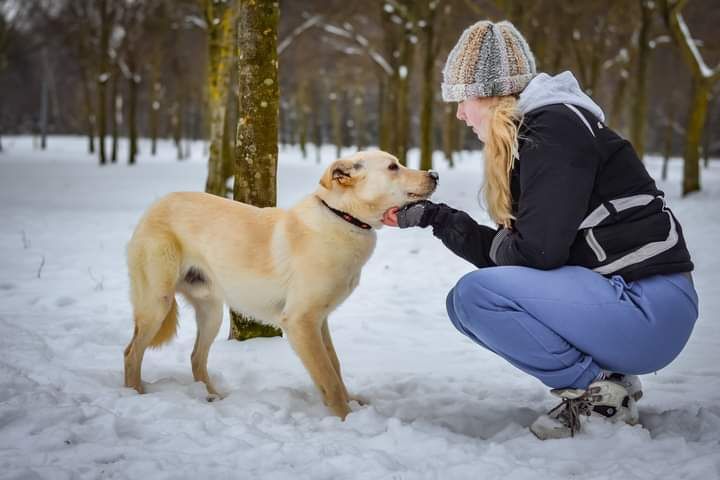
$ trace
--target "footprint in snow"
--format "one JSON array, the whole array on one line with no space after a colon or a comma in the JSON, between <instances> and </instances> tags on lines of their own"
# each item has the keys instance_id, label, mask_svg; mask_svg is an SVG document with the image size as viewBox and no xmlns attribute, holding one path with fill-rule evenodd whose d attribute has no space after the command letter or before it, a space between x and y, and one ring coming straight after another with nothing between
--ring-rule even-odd
<instances>
[{"instance_id":1,"label":"footprint in snow","mask_svg":"<svg viewBox=\"0 0 720 480\"><path fill-rule=\"evenodd\" d=\"M75 304L76 302L77 301L73 298L69 297L60 297L55 301L55 305L59 307L64 307Z\"/></svg>"}]
</instances>

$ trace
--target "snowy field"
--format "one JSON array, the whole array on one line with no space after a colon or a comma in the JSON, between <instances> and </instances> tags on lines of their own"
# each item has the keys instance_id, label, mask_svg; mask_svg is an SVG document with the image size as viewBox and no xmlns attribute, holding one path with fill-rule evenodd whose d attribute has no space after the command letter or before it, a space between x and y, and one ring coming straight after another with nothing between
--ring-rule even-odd
<instances>
[{"instance_id":1,"label":"snowy field","mask_svg":"<svg viewBox=\"0 0 720 480\"><path fill-rule=\"evenodd\" d=\"M191 159L178 163L171 143L161 143L158 157L149 157L149 146L143 141L137 166L128 168L123 150L120 164L99 168L87 152L84 137L50 137L48 151L35 150L29 137L4 137L0 168L0 479L505 479L720 479L720 282L720 161L702 171L703 192L682 200L679 196L681 161L672 161L669 182L660 184L682 224L696 266L695 279L700 298L700 318L687 348L669 368L644 377L645 395L639 405L642 425L631 427L592 423L575 439L540 442L528 430L529 423L555 403L544 386L463 337L452 326L444 310L445 293L473 266L454 256L427 230L383 229L357 290L329 319L348 389L369 399L367 407L355 404L345 423L329 415L309 377L284 338L261 339L240 343L226 340L227 318L210 354L209 371L217 386L228 395L222 401L207 403L204 385L193 382L189 363L196 329L189 306L181 309L179 337L166 348L147 352L143 372L148 395L123 388L122 353L132 333L124 248L143 209L168 191L204 189L203 144L193 144ZM438 157L441 180L435 199L469 211L478 221L488 222L475 199L482 169L479 154L465 153L455 170L448 170ZM311 146L309 160L302 160L297 149L280 150L279 205L288 206L315 188L323 167L317 163ZM659 178L660 160L649 159L649 170ZM322 151L323 165L334 159L333 147Z\"/></svg>"}]
</instances>

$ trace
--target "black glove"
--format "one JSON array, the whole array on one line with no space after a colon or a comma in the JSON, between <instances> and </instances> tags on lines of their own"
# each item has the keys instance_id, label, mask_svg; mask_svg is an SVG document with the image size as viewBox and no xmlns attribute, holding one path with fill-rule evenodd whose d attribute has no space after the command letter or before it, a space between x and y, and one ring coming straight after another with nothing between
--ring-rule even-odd
<instances>
[{"instance_id":1,"label":"black glove","mask_svg":"<svg viewBox=\"0 0 720 480\"><path fill-rule=\"evenodd\" d=\"M419 227L424 228L430 225L437 212L439 205L427 200L420 201L408 204L399 209L396 213L399 228Z\"/></svg>"}]
</instances>

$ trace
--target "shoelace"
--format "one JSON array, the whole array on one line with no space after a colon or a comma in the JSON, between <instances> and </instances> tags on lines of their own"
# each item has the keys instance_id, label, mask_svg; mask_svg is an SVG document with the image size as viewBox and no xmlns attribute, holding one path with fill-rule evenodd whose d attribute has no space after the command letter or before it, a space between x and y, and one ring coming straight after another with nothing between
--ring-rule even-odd
<instances>
[{"instance_id":1,"label":"shoelace","mask_svg":"<svg viewBox=\"0 0 720 480\"><path fill-rule=\"evenodd\" d=\"M585 397L579 397L581 398L569 399L562 399L561 403L548 412L548 415L552 417L555 412L559 412L554 416L570 429L571 437L574 437L575 433L580 431L581 427L580 419L580 415L591 416L592 406L589 400Z\"/></svg>"}]
</instances>

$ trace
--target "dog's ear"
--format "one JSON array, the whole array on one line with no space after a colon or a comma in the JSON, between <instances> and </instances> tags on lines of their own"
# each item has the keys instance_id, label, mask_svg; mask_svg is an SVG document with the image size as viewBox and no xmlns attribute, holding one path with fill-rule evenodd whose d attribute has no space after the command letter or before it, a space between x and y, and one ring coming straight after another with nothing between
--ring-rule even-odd
<instances>
[{"instance_id":1,"label":"dog's ear","mask_svg":"<svg viewBox=\"0 0 720 480\"><path fill-rule=\"evenodd\" d=\"M334 181L343 186L350 186L355 182L355 178L352 175L352 171L354 167L354 163L352 160L340 159L334 162L328 167L320 181L320 184L327 189L332 189L332 182Z\"/></svg>"}]
</instances>

